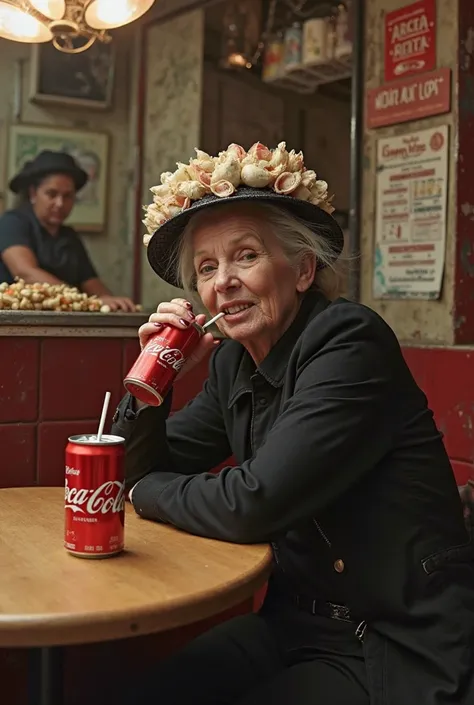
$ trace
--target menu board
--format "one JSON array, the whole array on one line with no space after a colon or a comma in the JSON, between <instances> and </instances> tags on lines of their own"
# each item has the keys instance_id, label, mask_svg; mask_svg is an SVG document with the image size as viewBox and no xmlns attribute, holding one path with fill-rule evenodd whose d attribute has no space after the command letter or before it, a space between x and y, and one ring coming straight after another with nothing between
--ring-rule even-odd
<instances>
[{"instance_id":1,"label":"menu board","mask_svg":"<svg viewBox=\"0 0 474 705\"><path fill-rule=\"evenodd\" d=\"M379 140L377 147L376 224L373 294L375 298L416 298L435 299L440 297L445 257L448 177L449 127L444 125L430 129Z\"/></svg>"}]
</instances>

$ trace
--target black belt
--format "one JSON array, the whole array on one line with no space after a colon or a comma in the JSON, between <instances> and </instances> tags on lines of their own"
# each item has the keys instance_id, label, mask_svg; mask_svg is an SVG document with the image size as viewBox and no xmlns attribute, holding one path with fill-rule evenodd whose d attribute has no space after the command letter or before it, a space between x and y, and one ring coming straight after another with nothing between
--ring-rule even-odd
<instances>
[{"instance_id":1,"label":"black belt","mask_svg":"<svg viewBox=\"0 0 474 705\"><path fill-rule=\"evenodd\" d=\"M355 623L359 622L352 613L349 607L343 605L311 598L303 595L291 595L291 602L300 610L314 615L318 615L345 622Z\"/></svg>"}]
</instances>

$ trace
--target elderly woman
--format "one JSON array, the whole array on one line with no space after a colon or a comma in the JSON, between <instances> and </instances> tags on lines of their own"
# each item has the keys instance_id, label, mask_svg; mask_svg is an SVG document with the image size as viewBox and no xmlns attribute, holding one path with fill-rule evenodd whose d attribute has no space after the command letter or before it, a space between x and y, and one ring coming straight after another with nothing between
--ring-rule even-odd
<instances>
[{"instance_id":1,"label":"elderly woman","mask_svg":"<svg viewBox=\"0 0 474 705\"><path fill-rule=\"evenodd\" d=\"M164 324L186 329L196 319L191 301L195 291L210 314L226 313L217 323L226 340L211 353L208 378L200 395L169 419L170 397L159 407L145 407L127 395L116 412L114 431L127 439L127 472L133 507L143 519L168 523L193 534L239 543L272 542L274 561L267 594L260 613L237 618L209 631L147 675L136 676L127 702L170 705L413 705L472 705L474 701L474 579L473 554L452 469L425 398L409 372L394 333L375 312L360 304L327 296L344 240L333 216L326 185L304 166L302 155L287 151L284 144L271 151L258 143L247 153L235 144L215 159L202 153L172 174L164 174L145 222L154 233L148 245L148 259L158 275L184 288L186 297L161 304L140 331L141 345ZM183 374L215 346L208 332ZM233 455L236 462L215 474L211 470Z\"/></svg>"}]
</instances>

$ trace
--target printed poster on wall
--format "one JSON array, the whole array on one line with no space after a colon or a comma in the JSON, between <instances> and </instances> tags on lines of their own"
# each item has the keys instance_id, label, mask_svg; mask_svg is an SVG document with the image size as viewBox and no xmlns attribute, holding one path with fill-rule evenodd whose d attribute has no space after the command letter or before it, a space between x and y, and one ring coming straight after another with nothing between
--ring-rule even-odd
<instances>
[{"instance_id":1,"label":"printed poster on wall","mask_svg":"<svg viewBox=\"0 0 474 705\"><path fill-rule=\"evenodd\" d=\"M376 221L373 293L375 298L414 298L433 299L440 298L445 258L449 148L449 127L444 125L430 129L379 140L377 147Z\"/></svg>"},{"instance_id":2,"label":"printed poster on wall","mask_svg":"<svg viewBox=\"0 0 474 705\"><path fill-rule=\"evenodd\" d=\"M395 79L433 70L436 65L436 0L419 0L414 3L386 14L385 19L385 81L391 81Z\"/></svg>"}]
</instances>

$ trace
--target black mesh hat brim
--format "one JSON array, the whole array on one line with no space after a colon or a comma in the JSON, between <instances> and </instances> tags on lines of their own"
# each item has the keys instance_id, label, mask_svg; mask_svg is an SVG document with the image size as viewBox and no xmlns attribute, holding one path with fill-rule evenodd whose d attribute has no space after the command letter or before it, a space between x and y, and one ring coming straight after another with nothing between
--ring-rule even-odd
<instances>
[{"instance_id":1,"label":"black mesh hat brim","mask_svg":"<svg viewBox=\"0 0 474 705\"><path fill-rule=\"evenodd\" d=\"M272 189L260 189L248 187L239 187L232 196L220 198L213 195L208 195L195 202L187 209L169 219L154 233L148 245L147 251L148 261L155 272L168 283L178 287L181 284L177 281L175 267L177 251L182 233L192 216L205 209L222 205L244 202L264 202L281 207L302 220L316 233L327 238L334 256L334 261L338 258L344 248L344 238L342 230L337 222L333 217L317 206L308 202L286 195L277 194Z\"/></svg>"}]
</instances>

